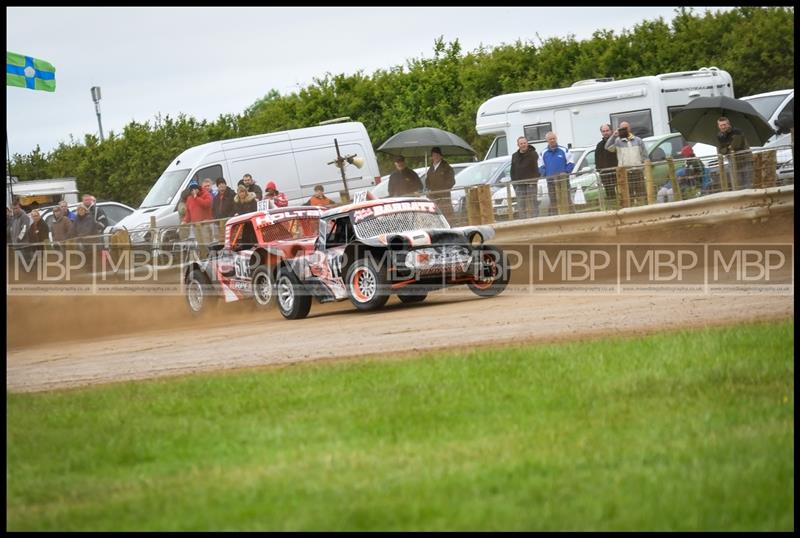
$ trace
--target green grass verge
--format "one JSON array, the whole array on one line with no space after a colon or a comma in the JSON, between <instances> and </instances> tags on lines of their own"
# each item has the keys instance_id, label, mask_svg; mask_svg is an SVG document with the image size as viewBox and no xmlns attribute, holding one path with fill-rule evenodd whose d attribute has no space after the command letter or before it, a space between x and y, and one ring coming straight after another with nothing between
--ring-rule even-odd
<instances>
[{"instance_id":1,"label":"green grass verge","mask_svg":"<svg viewBox=\"0 0 800 538\"><path fill-rule=\"evenodd\" d=\"M366 361L291 366L283 369L121 384L63 392L7 396L7 529L82 529L430 529L720 529L793 530L794 442L793 321L669 333L654 336L437 354L401 361Z\"/></svg>"}]
</instances>

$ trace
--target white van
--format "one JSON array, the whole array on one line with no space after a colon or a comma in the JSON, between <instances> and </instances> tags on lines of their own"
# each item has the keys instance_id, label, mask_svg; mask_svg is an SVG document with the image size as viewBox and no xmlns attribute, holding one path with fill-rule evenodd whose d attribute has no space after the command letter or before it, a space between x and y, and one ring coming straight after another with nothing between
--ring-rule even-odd
<instances>
[{"instance_id":1,"label":"white van","mask_svg":"<svg viewBox=\"0 0 800 538\"><path fill-rule=\"evenodd\" d=\"M516 150L516 139L524 135L540 154L545 146L545 134L550 131L557 133L559 145L577 148L596 144L601 138L599 130L601 124L610 123L615 129L621 121L628 121L636 135L642 138L671 132L670 119L694 98L702 96L734 96L731 75L715 67L703 68L695 71L677 72L622 80L594 79L577 82L566 88L506 94L489 99L479 107L476 119L476 130L479 135L498 134L484 158L488 159L505 155Z\"/></svg>"},{"instance_id":2,"label":"white van","mask_svg":"<svg viewBox=\"0 0 800 538\"><path fill-rule=\"evenodd\" d=\"M794 89L781 90L763 93L750 96L742 97L740 99L748 102L759 112L773 129L778 129L777 119L783 110L790 106L793 107L793 103ZM776 133L768 142L773 142L779 137Z\"/></svg>"},{"instance_id":3,"label":"white van","mask_svg":"<svg viewBox=\"0 0 800 538\"><path fill-rule=\"evenodd\" d=\"M285 193L291 204L301 204L311 196L315 185L322 184L331 199L338 200L340 191L344 190L340 168L328 163L337 159L334 139L336 140L342 157L356 155L365 161L360 169L353 165L345 165L347 185L350 195L367 189L379 181L380 174L373 147L365 127L361 122L345 122L212 142L187 149L168 166L150 190L138 209L115 226L115 230L124 229L137 232L131 234L131 242L142 242L151 217L156 217L156 227L175 226L179 224L178 206L180 195L192 180L224 178L229 186L235 189L237 184L244 174L251 174L254 180L263 190L267 182L274 181L281 192Z\"/></svg>"}]
</instances>

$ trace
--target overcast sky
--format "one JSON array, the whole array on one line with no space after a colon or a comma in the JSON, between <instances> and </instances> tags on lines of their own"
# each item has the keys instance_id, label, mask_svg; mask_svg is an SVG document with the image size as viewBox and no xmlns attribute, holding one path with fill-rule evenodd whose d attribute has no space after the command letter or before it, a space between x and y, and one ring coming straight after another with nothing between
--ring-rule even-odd
<instances>
[{"instance_id":1,"label":"overcast sky","mask_svg":"<svg viewBox=\"0 0 800 538\"><path fill-rule=\"evenodd\" d=\"M158 113L174 116L182 112L197 118L213 120L223 113L239 113L274 87L284 95L311 83L314 77L363 70L366 74L403 63L412 57L431 57L434 40L442 34L446 42L458 38L464 52L488 45L540 38L574 36L579 39L589 38L596 29L612 29L618 33L642 21L661 17L669 23L675 14L675 7L590 8L586 7L548 8L506 7L480 8L110 8L7 8L7 50L47 61L56 67L57 90L53 93L7 86L7 132L11 153L27 153L37 145L48 152L71 134L81 141L85 133L99 133L90 87L100 85L103 132L120 131L130 120L149 121Z\"/></svg>"}]
</instances>

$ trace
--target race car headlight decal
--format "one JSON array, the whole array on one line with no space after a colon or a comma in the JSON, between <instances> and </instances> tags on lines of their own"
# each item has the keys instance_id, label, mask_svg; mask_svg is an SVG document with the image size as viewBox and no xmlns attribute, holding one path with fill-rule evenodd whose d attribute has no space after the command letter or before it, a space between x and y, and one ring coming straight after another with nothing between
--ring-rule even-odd
<instances>
[{"instance_id":1,"label":"race car headlight decal","mask_svg":"<svg viewBox=\"0 0 800 538\"><path fill-rule=\"evenodd\" d=\"M440 247L438 248L427 248L415 250L407 253L404 265L408 268L420 270L440 267L445 268L451 266L462 266L467 263L471 258L468 250L461 247Z\"/></svg>"}]
</instances>

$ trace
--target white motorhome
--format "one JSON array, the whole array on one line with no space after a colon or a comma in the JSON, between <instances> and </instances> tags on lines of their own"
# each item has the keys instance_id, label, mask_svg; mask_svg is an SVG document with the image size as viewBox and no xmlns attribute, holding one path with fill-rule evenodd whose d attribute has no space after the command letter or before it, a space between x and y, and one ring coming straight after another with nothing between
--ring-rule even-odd
<instances>
[{"instance_id":1,"label":"white motorhome","mask_svg":"<svg viewBox=\"0 0 800 538\"><path fill-rule=\"evenodd\" d=\"M509 147L515 152L517 138L524 135L540 154L545 146L545 134L550 131L557 133L559 145L567 147L582 147L596 144L600 139L599 127L603 123L610 123L615 129L621 121L629 121L634 133L642 138L671 132L670 119L694 98L702 96L734 96L731 75L715 67L703 68L695 71L677 72L622 80L594 79L577 82L566 88L515 93L492 97L479 107L476 119L476 130L479 135L497 134L484 159L507 155Z\"/></svg>"},{"instance_id":2,"label":"white motorhome","mask_svg":"<svg viewBox=\"0 0 800 538\"><path fill-rule=\"evenodd\" d=\"M25 181L17 181L16 177L7 177L7 206L11 206L12 198L18 198L22 207L27 210L37 207L45 207L55 205L62 200L66 200L70 204L78 203L78 192L76 178L60 178Z\"/></svg>"},{"instance_id":3,"label":"white motorhome","mask_svg":"<svg viewBox=\"0 0 800 538\"><path fill-rule=\"evenodd\" d=\"M180 195L192 180L225 178L229 187L235 188L244 174L250 174L262 190L267 182L274 181L292 204L300 204L311 196L315 185L322 184L329 197L338 201L340 191L344 190L340 168L329 163L337 159L335 140L338 144L341 156L358 155L363 161L363 166L345 165L347 186L351 195L374 185L381 178L373 147L365 127L361 122L344 122L213 142L189 148L176 157L157 180L137 210L117 224L115 229L140 230L149 226L151 216L156 217L156 227L179 225L178 206ZM144 233L131 234L131 241L143 240Z\"/></svg>"}]
</instances>

